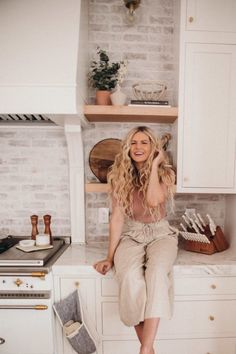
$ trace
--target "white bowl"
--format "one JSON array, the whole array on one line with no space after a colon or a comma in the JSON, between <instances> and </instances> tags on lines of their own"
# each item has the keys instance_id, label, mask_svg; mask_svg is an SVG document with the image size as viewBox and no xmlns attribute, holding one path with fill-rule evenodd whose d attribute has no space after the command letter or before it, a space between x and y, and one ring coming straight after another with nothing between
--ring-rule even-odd
<instances>
[{"instance_id":1,"label":"white bowl","mask_svg":"<svg viewBox=\"0 0 236 354\"><path fill-rule=\"evenodd\" d=\"M33 247L35 244L35 240L29 239L25 239L27 240L21 240L19 243L20 246L23 247L27 248L28 247Z\"/></svg>"}]
</instances>

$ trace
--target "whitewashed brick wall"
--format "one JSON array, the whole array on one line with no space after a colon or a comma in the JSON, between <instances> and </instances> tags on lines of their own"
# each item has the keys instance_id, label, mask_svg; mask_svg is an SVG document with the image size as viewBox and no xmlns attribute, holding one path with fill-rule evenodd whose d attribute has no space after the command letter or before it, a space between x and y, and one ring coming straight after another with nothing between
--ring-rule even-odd
<instances>
[{"instance_id":1,"label":"whitewashed brick wall","mask_svg":"<svg viewBox=\"0 0 236 354\"><path fill-rule=\"evenodd\" d=\"M23 125L16 127L6 127L0 126L0 235L10 234L21 235L31 235L31 228L30 215L35 214L40 217L39 230L43 232L43 223L42 216L49 213L52 217L52 223L51 227L54 235L70 235L69 193L67 148L63 129L58 127L34 127L36 126L25 127Z\"/></svg>"},{"instance_id":2,"label":"whitewashed brick wall","mask_svg":"<svg viewBox=\"0 0 236 354\"><path fill-rule=\"evenodd\" d=\"M0 237L6 234L29 235L31 231L30 215L35 214L41 216L39 227L43 231L42 216L47 213L52 215L52 230L54 235L70 235L69 188L67 151L66 142L63 129L56 127L11 127L7 128L0 126ZM221 195L204 195L198 194L184 195L176 194L176 202L175 215L169 214L169 219L172 223L177 225L182 214L186 207L194 208L203 214L210 213L220 225L224 225L225 209L225 198ZM106 138L123 138L128 131L137 124L95 124L83 131L83 137L85 149L85 173L87 182L96 180L89 167L88 160L90 151L96 142ZM98 223L98 207L109 207L108 196L104 193L87 193L86 198L86 238L88 242L107 240L108 232L108 225ZM171 125L155 124L149 124L159 137L165 132L171 132ZM174 153L172 145L169 152Z\"/></svg>"},{"instance_id":3,"label":"whitewashed brick wall","mask_svg":"<svg viewBox=\"0 0 236 354\"><path fill-rule=\"evenodd\" d=\"M174 57L174 0L142 0L140 7L135 11L139 17L138 23L133 26L128 25L126 21L126 10L123 0L90 0L89 5L89 31L90 53L91 58L95 55L97 46L107 51L112 61L128 60L128 73L126 79L122 85L123 91L127 94L129 98L134 98L132 92L131 85L137 82L149 80L153 81L157 80L167 84L168 89L166 98L174 105L174 98L176 61ZM94 97L94 93L91 89L90 94L90 101Z\"/></svg>"}]
</instances>

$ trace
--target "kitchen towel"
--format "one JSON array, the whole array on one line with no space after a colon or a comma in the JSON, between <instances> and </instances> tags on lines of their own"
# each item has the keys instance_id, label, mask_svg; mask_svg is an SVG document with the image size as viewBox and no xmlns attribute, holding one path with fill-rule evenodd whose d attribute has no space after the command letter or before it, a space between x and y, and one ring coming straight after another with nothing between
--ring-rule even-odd
<instances>
[{"instance_id":1,"label":"kitchen towel","mask_svg":"<svg viewBox=\"0 0 236 354\"><path fill-rule=\"evenodd\" d=\"M89 317L86 307L82 302L82 299L79 290L75 290L75 291L65 298L58 302L53 305L54 310L58 318L61 325L62 325L64 334L75 351L79 354L91 354L95 352L99 345L99 337L95 327Z\"/></svg>"}]
</instances>

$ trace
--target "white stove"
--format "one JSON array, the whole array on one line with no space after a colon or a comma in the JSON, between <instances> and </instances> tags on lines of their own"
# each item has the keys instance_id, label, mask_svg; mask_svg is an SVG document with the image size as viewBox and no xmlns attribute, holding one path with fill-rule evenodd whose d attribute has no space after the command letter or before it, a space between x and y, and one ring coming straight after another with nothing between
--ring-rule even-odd
<instances>
[{"instance_id":1,"label":"white stove","mask_svg":"<svg viewBox=\"0 0 236 354\"><path fill-rule=\"evenodd\" d=\"M55 261L64 251L69 246L69 242L65 244L65 239L54 239L52 249L26 253L16 248L16 244L0 254L0 318L4 318L4 321L0 321L0 354L55 354L54 335L54 315L52 306L54 301L53 296L53 279L51 270L51 266Z\"/></svg>"}]
</instances>

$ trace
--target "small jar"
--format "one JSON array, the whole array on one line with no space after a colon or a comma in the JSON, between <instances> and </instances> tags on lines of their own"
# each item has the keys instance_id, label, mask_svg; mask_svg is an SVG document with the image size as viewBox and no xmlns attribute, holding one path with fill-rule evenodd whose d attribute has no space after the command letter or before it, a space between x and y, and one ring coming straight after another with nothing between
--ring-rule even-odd
<instances>
[{"instance_id":1,"label":"small jar","mask_svg":"<svg viewBox=\"0 0 236 354\"><path fill-rule=\"evenodd\" d=\"M50 245L50 238L49 234L39 234L37 235L36 236L36 246L46 246Z\"/></svg>"}]
</instances>

